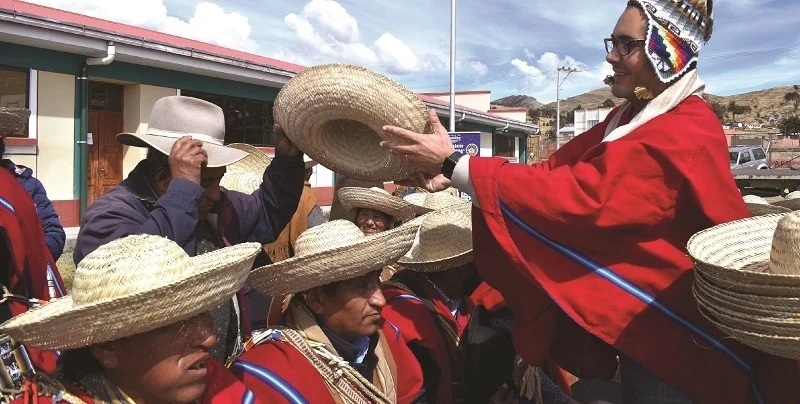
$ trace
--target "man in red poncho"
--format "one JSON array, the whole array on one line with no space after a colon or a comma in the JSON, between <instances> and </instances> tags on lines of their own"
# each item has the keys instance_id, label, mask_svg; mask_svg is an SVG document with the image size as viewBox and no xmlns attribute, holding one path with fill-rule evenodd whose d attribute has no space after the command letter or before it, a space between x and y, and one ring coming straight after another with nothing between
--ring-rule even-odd
<instances>
[{"instance_id":1,"label":"man in red poncho","mask_svg":"<svg viewBox=\"0 0 800 404\"><path fill-rule=\"evenodd\" d=\"M604 121L560 148L548 161L532 166L510 164L504 159L471 157L455 154L446 132L432 112L435 136L417 134L391 126L383 129L401 140L383 142L383 146L405 157L427 174L414 182L433 191L450 184L472 195L478 210L473 216L475 258L481 277L503 294L515 317L515 347L527 363L539 364L547 354L579 377L610 376L616 367L615 356L619 356L624 399L634 403L709 403L792 402L800 395L800 367L797 362L766 355L726 338L699 314L691 290L694 273L684 247L690 236L701 229L749 215L730 174L726 142L719 123L709 105L701 97L704 86L696 72L698 52L711 35L713 3L709 0L630 0L605 45L615 74L606 78L615 96L628 100Z\"/></svg>"},{"instance_id":2,"label":"man in red poncho","mask_svg":"<svg viewBox=\"0 0 800 404\"><path fill-rule=\"evenodd\" d=\"M34 202L25 190L7 170L0 170L0 272L4 293L8 294L0 305L0 321L7 320L26 311L34 305L65 294L63 284L57 271L55 261L52 257L46 244L42 227ZM0 108L0 140L23 129L30 115L30 110L19 108ZM39 370L54 370L56 357L52 352L40 352L19 346L17 350L23 355L29 356L33 366ZM9 341L4 338L0 345L0 352L7 352ZM18 387L21 380L15 371L9 376ZM23 372L27 366L24 360L17 363Z\"/></svg>"}]
</instances>

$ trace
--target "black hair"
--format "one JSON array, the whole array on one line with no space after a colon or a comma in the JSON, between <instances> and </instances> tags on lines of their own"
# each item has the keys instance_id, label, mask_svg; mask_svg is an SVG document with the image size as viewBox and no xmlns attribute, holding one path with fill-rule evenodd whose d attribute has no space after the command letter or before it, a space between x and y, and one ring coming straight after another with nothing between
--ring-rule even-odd
<instances>
[{"instance_id":1,"label":"black hair","mask_svg":"<svg viewBox=\"0 0 800 404\"><path fill-rule=\"evenodd\" d=\"M102 374L105 370L100 363L93 355L90 347L83 347L62 352L59 357L57 363L57 370L67 381L76 382L86 377Z\"/></svg>"}]
</instances>

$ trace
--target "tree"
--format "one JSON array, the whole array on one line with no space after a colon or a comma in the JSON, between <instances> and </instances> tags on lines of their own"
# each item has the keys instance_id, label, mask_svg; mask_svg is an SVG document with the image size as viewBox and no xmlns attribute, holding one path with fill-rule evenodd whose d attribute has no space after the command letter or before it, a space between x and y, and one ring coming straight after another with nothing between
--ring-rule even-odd
<instances>
[{"instance_id":1,"label":"tree","mask_svg":"<svg viewBox=\"0 0 800 404\"><path fill-rule=\"evenodd\" d=\"M780 123L779 130L785 135L800 133L800 117L796 116L792 116L783 119Z\"/></svg>"},{"instance_id":2,"label":"tree","mask_svg":"<svg viewBox=\"0 0 800 404\"><path fill-rule=\"evenodd\" d=\"M744 105L737 105L735 101L730 101L727 107L727 111L731 113L734 123L736 120L736 115L740 115L749 113L752 108L748 106Z\"/></svg>"},{"instance_id":3,"label":"tree","mask_svg":"<svg viewBox=\"0 0 800 404\"><path fill-rule=\"evenodd\" d=\"M800 106L800 86L796 85L793 86L794 92L789 92L784 95L784 100L788 103L793 103L793 111L794 115L797 115L797 111Z\"/></svg>"},{"instance_id":4,"label":"tree","mask_svg":"<svg viewBox=\"0 0 800 404\"><path fill-rule=\"evenodd\" d=\"M611 108L615 107L615 105L614 101L609 98L607 98L602 104L601 108Z\"/></svg>"},{"instance_id":5,"label":"tree","mask_svg":"<svg viewBox=\"0 0 800 404\"><path fill-rule=\"evenodd\" d=\"M716 114L720 122L723 122L725 119L727 110L725 106L717 102L711 102L711 105L715 114Z\"/></svg>"}]
</instances>

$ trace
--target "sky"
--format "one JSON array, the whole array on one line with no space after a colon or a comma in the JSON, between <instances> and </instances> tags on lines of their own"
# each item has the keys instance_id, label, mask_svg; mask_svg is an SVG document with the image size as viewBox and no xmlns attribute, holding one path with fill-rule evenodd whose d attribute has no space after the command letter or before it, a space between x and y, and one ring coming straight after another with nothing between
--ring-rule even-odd
<instances>
[{"instance_id":1,"label":"sky","mask_svg":"<svg viewBox=\"0 0 800 404\"><path fill-rule=\"evenodd\" d=\"M151 29L308 66L336 62L356 63L388 75L415 92L449 92L450 2L442 0L244 0L25 0L30 2ZM532 96L541 102L553 102L556 97L557 66L578 68L561 85L561 99L602 87L602 80L609 72L602 40L609 35L627 0L457 0L456 64L456 91L491 90L493 99L520 94ZM714 2L714 35L701 52L699 73L707 85L706 92L718 95L730 95L778 86L800 84L800 37L797 23L800 12L800 0L719 0Z\"/></svg>"}]
</instances>

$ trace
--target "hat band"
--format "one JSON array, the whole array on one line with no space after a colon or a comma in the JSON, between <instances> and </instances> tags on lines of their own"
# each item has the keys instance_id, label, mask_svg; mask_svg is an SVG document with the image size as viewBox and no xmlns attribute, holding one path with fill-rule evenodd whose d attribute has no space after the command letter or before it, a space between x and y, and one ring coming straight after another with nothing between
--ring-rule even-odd
<instances>
[{"instance_id":1,"label":"hat band","mask_svg":"<svg viewBox=\"0 0 800 404\"><path fill-rule=\"evenodd\" d=\"M170 138L178 139L185 136L190 136L194 139L202 141L202 142L222 146L224 145L223 141L221 140L206 134L195 133L191 132L177 132L159 129L152 129L148 128L147 134L153 136L165 137Z\"/></svg>"}]
</instances>

